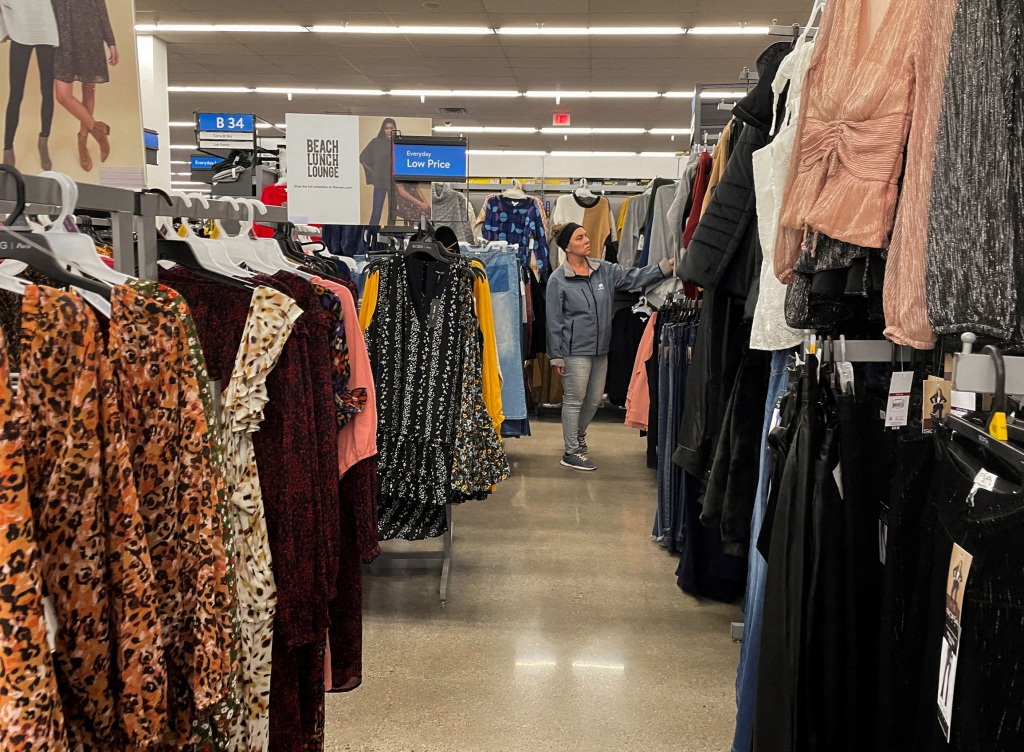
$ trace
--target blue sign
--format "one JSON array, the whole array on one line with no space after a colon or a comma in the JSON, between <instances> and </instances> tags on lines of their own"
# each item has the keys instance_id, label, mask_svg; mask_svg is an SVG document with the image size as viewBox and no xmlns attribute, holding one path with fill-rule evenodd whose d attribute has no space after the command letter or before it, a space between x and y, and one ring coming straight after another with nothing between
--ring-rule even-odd
<instances>
[{"instance_id":1,"label":"blue sign","mask_svg":"<svg viewBox=\"0 0 1024 752\"><path fill-rule=\"evenodd\" d=\"M217 157L192 155L190 159L192 170L210 170L217 164L223 161L223 159Z\"/></svg>"},{"instance_id":2,"label":"blue sign","mask_svg":"<svg viewBox=\"0 0 1024 752\"><path fill-rule=\"evenodd\" d=\"M467 175L467 146L407 144L395 143L394 148L394 175L396 179L415 180L442 180L465 179Z\"/></svg>"},{"instance_id":3,"label":"blue sign","mask_svg":"<svg viewBox=\"0 0 1024 752\"><path fill-rule=\"evenodd\" d=\"M159 150L159 133L146 129L144 129L144 143L146 149Z\"/></svg>"},{"instance_id":4,"label":"blue sign","mask_svg":"<svg viewBox=\"0 0 1024 752\"><path fill-rule=\"evenodd\" d=\"M255 129L255 116L251 114L231 114L199 113L198 118L198 131L203 132L222 132L253 133Z\"/></svg>"}]
</instances>

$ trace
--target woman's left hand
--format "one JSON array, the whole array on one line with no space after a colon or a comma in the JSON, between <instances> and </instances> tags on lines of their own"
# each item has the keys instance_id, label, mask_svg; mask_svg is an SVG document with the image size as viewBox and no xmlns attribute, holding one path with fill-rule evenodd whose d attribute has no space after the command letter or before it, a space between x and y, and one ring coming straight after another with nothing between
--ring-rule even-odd
<instances>
[{"instance_id":1,"label":"woman's left hand","mask_svg":"<svg viewBox=\"0 0 1024 752\"><path fill-rule=\"evenodd\" d=\"M673 259L669 259L668 262L670 269L675 270L676 266L676 261Z\"/></svg>"},{"instance_id":2,"label":"woman's left hand","mask_svg":"<svg viewBox=\"0 0 1024 752\"><path fill-rule=\"evenodd\" d=\"M120 59L119 52L116 46L111 46L108 61L111 66L118 66Z\"/></svg>"}]
</instances>

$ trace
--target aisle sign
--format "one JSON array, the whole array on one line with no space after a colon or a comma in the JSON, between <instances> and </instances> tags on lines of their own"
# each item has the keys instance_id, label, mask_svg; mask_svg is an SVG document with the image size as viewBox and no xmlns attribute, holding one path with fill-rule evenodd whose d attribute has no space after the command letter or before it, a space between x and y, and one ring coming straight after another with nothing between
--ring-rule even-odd
<instances>
[{"instance_id":1,"label":"aisle sign","mask_svg":"<svg viewBox=\"0 0 1024 752\"><path fill-rule=\"evenodd\" d=\"M467 146L410 144L406 143L395 143L393 165L395 179L408 181L425 180L452 181L465 181L467 174Z\"/></svg>"},{"instance_id":2,"label":"aisle sign","mask_svg":"<svg viewBox=\"0 0 1024 752\"><path fill-rule=\"evenodd\" d=\"M361 225L360 198L359 118L355 116L308 114L287 114L287 127L288 177L288 208L290 220L298 224Z\"/></svg>"},{"instance_id":3,"label":"aisle sign","mask_svg":"<svg viewBox=\"0 0 1024 752\"><path fill-rule=\"evenodd\" d=\"M250 114L199 113L197 117L198 126L197 130L201 133L222 133L229 132L250 134L255 132L255 116Z\"/></svg>"},{"instance_id":4,"label":"aisle sign","mask_svg":"<svg viewBox=\"0 0 1024 752\"><path fill-rule=\"evenodd\" d=\"M195 171L200 170L210 170L216 165L224 161L222 158L211 156L207 156L191 155L190 162L191 170Z\"/></svg>"}]
</instances>

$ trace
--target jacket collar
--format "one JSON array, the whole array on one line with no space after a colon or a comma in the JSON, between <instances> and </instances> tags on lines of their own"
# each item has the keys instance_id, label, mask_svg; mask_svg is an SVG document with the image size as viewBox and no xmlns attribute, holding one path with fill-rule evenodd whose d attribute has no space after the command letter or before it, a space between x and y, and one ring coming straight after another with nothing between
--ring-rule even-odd
<instances>
[{"instance_id":1,"label":"jacket collar","mask_svg":"<svg viewBox=\"0 0 1024 752\"><path fill-rule=\"evenodd\" d=\"M563 266L566 278L574 278L580 276L567 261ZM600 269L600 262L597 260L592 258L588 258L588 264L592 272L596 271Z\"/></svg>"}]
</instances>

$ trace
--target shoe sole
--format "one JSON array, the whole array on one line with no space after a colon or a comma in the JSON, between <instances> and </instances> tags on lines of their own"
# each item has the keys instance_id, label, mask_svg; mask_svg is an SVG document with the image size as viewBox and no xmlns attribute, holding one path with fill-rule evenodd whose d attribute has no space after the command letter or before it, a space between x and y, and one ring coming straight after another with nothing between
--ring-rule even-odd
<instances>
[{"instance_id":1,"label":"shoe sole","mask_svg":"<svg viewBox=\"0 0 1024 752\"><path fill-rule=\"evenodd\" d=\"M597 470L596 466L592 468L587 468L576 466L566 462L564 460L559 463L564 467L583 472L592 472Z\"/></svg>"}]
</instances>

